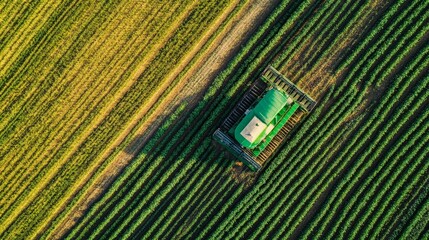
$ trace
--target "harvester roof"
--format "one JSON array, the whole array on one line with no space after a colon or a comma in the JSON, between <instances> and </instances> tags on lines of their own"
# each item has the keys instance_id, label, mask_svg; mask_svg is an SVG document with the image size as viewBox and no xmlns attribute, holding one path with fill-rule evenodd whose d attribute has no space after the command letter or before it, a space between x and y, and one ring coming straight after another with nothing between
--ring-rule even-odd
<instances>
[{"instance_id":1,"label":"harvester roof","mask_svg":"<svg viewBox=\"0 0 429 240\"><path fill-rule=\"evenodd\" d=\"M275 117L287 103L288 97L282 92L276 89L270 89L265 95L258 103L240 122L237 126L235 130L235 137L238 142L243 146L248 148L252 148L258 145L268 133L272 130L274 126L270 124Z\"/></svg>"}]
</instances>

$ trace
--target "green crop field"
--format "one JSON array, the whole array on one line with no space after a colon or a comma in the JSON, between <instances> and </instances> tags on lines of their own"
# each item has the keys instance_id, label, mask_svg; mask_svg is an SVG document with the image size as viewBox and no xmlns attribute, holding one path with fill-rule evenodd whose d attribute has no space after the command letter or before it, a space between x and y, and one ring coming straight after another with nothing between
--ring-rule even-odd
<instances>
[{"instance_id":1,"label":"green crop field","mask_svg":"<svg viewBox=\"0 0 429 240\"><path fill-rule=\"evenodd\" d=\"M115 1L40 1L0 1L0 239L411 239L429 239L429 2L425 0L404 1L262 0L153 1L143 0ZM248 88L268 65L272 65L319 102L313 111L304 117L288 136L284 145L264 166L260 172L254 173L240 165L212 140L212 134L222 123Z\"/></svg>"}]
</instances>

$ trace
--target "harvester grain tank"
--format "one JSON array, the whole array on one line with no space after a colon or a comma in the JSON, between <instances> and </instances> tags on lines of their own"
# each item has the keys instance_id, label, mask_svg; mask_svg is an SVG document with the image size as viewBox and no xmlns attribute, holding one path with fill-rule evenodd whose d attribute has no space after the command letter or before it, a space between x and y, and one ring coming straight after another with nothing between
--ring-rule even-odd
<instances>
[{"instance_id":1,"label":"harvester grain tank","mask_svg":"<svg viewBox=\"0 0 429 240\"><path fill-rule=\"evenodd\" d=\"M260 78L256 80L250 88L225 120L219 129L213 134L213 138L253 171L257 171L261 169L263 165L270 157L283 143L288 133L304 114L310 112L316 104L314 100L277 71L273 67L269 66L263 72Z\"/></svg>"}]
</instances>

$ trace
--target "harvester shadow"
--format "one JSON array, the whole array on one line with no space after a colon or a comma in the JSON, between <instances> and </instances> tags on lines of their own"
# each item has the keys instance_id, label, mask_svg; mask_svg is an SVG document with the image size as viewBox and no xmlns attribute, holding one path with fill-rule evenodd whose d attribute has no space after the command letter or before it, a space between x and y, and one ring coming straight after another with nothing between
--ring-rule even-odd
<instances>
[{"instance_id":1,"label":"harvester shadow","mask_svg":"<svg viewBox=\"0 0 429 240\"><path fill-rule=\"evenodd\" d=\"M187 148L193 137L199 130L194 128L195 124L191 123L188 128L183 131L176 144L170 144L169 138L174 137L180 127L186 122L188 118L195 110L196 104L210 104L214 97L205 101L200 100L203 92L199 92L167 107L172 110L162 114L149 124L146 131L135 135L118 155L122 157L110 165L111 171L98 178L94 191L99 193L86 198L87 200L79 212L78 216L72 216L70 220L78 224L85 219L80 216L86 216L97 203L102 202L111 202L106 212L113 211L118 202L117 198L107 197L106 193L114 186L120 186L120 188L130 188L124 191L129 193L142 178L147 179L147 186L153 186L167 172L171 172L170 177L173 177L181 171L186 162L191 160L206 161L206 164L196 164L188 170L191 174L189 176L198 171L200 166L206 168L216 165L223 168L234 163L226 163L224 158L209 161L205 156L209 156L211 152L216 151L215 147L211 144L206 148L206 152L202 153L201 157L195 158L193 156L201 146L197 143L182 160L180 164L175 163L180 160L176 157ZM209 127L202 135L200 143L211 136L213 132ZM161 127L172 118L176 112L177 118L171 122L167 129L161 131ZM179 187L186 181L187 177L178 183ZM95 225L101 224L102 218L99 219ZM183 108L178 115L177 112L179 108ZM65 235L69 234L71 229L68 229ZM128 175L127 179L123 179L124 175ZM153 147L147 147L150 143ZM178 168L171 170L173 166ZM195 121L198 122L198 116ZM213 155L217 156L217 152ZM124 174L127 172L132 174Z\"/></svg>"},{"instance_id":2,"label":"harvester shadow","mask_svg":"<svg viewBox=\"0 0 429 240\"><path fill-rule=\"evenodd\" d=\"M255 181L256 174L240 162L231 154L216 142L212 139L213 132L223 123L226 114L229 114L229 110L225 109L219 113L215 113L211 107L216 104L219 98L218 93L209 98L203 99L205 91L201 91L190 96L170 107L171 111L164 114L156 119L143 133L136 135L124 150L127 154L132 156L131 162L135 160L137 156L147 156L147 161L155 161L155 159L161 159L161 166L170 166L175 163L179 159L171 156L178 156L185 151L190 152L183 157L183 162L194 161L207 162L203 164L196 164L196 166L209 168L215 165L223 169L222 174L233 178L237 184L251 185ZM201 151L200 147L202 142L207 141L207 138L212 142L199 157L195 157L196 151ZM159 130L162 125L171 120L171 118L175 111L178 118L171 122L169 127L161 134ZM183 134L176 136L175 135L179 130L190 118L191 122L186 129L182 129ZM159 138L151 150L146 147L155 137ZM194 145L189 143L199 134L199 143ZM179 138L175 143L171 143L167 140L174 137ZM198 114L196 111L200 106L204 107L198 112L207 114ZM175 110L182 108L179 114ZM167 168L162 167L159 171L163 171ZM242 96L236 96L237 100ZM191 171L197 171L193 167ZM211 125L207 125L209 121ZM224 107L229 108L230 106Z\"/></svg>"},{"instance_id":3,"label":"harvester shadow","mask_svg":"<svg viewBox=\"0 0 429 240\"><path fill-rule=\"evenodd\" d=\"M209 110L216 102L217 95L204 99L205 89L186 97L179 101L174 101L174 103L168 106L169 111L166 111L155 119L147 126L145 131L136 135L125 148L124 151L130 158L128 165L134 161L140 156L144 156L150 161L154 161L154 159L162 159L162 165L170 165L178 161L177 157L183 152L190 152L183 156L184 162L193 160L210 162L209 165L222 165L222 167L231 167L234 163L230 158L222 154L223 151L212 142L199 157L195 157L195 152L200 151L201 143L208 139L212 140L212 135L214 131L222 122L222 116L215 116L213 112ZM197 144L189 144L198 136L199 140ZM206 122L210 119L216 119L208 126ZM214 160L209 160L211 155L215 155ZM154 145L151 148L147 145ZM187 127L183 128L185 124ZM199 112L196 111L200 108ZM172 158L171 156L177 156Z\"/></svg>"}]
</instances>

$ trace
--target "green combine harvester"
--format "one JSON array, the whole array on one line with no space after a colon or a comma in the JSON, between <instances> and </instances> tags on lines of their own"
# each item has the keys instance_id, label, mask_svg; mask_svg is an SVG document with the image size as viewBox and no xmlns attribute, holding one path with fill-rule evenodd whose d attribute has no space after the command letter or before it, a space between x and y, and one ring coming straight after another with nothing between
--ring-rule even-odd
<instances>
[{"instance_id":1,"label":"green combine harvester","mask_svg":"<svg viewBox=\"0 0 429 240\"><path fill-rule=\"evenodd\" d=\"M316 104L314 100L277 71L269 65L263 72L260 78L256 80L250 88L218 129L213 133L213 138L253 171L257 171L261 169L263 165L270 157L283 143L287 135L304 114L310 112Z\"/></svg>"}]
</instances>

